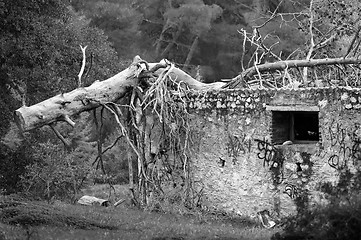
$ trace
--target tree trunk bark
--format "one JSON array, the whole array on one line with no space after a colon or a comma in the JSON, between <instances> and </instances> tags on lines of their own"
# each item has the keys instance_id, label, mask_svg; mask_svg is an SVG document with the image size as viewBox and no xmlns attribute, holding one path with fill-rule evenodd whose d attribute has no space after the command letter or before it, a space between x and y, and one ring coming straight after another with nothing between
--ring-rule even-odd
<instances>
[{"instance_id":1,"label":"tree trunk bark","mask_svg":"<svg viewBox=\"0 0 361 240\"><path fill-rule=\"evenodd\" d=\"M167 29L168 29L169 25L168 19L167 21L164 25L162 29L162 31L160 35L157 43L156 46L155 50L157 58L159 58L160 60L161 56L160 51L162 44L164 40L164 34Z\"/></svg>"},{"instance_id":2,"label":"tree trunk bark","mask_svg":"<svg viewBox=\"0 0 361 240\"><path fill-rule=\"evenodd\" d=\"M60 94L29 107L23 106L15 111L15 120L19 128L23 131L27 131L60 121L64 121L73 126L76 124L69 118L76 114L94 109L105 103L115 102L125 96L131 89L139 84L139 75L144 66L148 65L150 69L154 68L158 69L153 74L160 74L163 69L156 67L160 65L163 66L165 62L157 63L147 63L137 56L129 67L109 79L102 81L95 81L92 85L75 89L71 92ZM196 80L175 66L169 75L178 81L186 84L190 89L201 90L220 89L225 83L204 84Z\"/></svg>"},{"instance_id":3,"label":"tree trunk bark","mask_svg":"<svg viewBox=\"0 0 361 240\"><path fill-rule=\"evenodd\" d=\"M199 41L199 36L196 36L192 44L189 52L187 56L186 60L184 64L185 67L189 65L196 49Z\"/></svg>"},{"instance_id":4,"label":"tree trunk bark","mask_svg":"<svg viewBox=\"0 0 361 240\"><path fill-rule=\"evenodd\" d=\"M176 33L174 35L173 33L173 38L172 40L163 51L161 55L164 59L166 56L172 48L178 39L181 34L183 25L181 24L178 28Z\"/></svg>"},{"instance_id":5,"label":"tree trunk bark","mask_svg":"<svg viewBox=\"0 0 361 240\"><path fill-rule=\"evenodd\" d=\"M64 121L73 126L76 124L69 118L76 114L94 109L106 103L115 102L125 96L131 89L139 84L139 74L145 69L144 65L150 68L151 72L156 75L160 74L166 65L164 61L157 63L147 63L138 56L137 56L129 67L109 79L100 82L98 81L87 87L78 88L68 93L61 94L29 107L23 106L15 111L15 120L19 128L23 131L27 131L60 121ZM242 87L242 83L247 82L250 78L256 74L270 71L283 70L287 68L310 67L314 67L324 65L347 64L361 64L361 58L336 58L332 59L290 60L264 64L252 67L244 71L239 75L232 79L229 83L219 82L208 84L203 83L196 80L186 73L178 68L174 67L169 74L175 81L185 83L189 89L202 91L213 90L218 90L224 88L238 88Z\"/></svg>"}]
</instances>

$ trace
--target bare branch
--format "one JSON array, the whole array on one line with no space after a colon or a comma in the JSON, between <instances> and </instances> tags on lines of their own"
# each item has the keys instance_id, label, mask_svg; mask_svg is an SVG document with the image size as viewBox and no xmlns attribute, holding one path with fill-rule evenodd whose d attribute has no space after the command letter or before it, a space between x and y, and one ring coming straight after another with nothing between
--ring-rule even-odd
<instances>
[{"instance_id":1,"label":"bare branch","mask_svg":"<svg viewBox=\"0 0 361 240\"><path fill-rule=\"evenodd\" d=\"M75 126L75 122L73 120L72 121L68 115L64 115L62 120L63 120L67 123L74 128Z\"/></svg>"},{"instance_id":2,"label":"bare branch","mask_svg":"<svg viewBox=\"0 0 361 240\"><path fill-rule=\"evenodd\" d=\"M256 74L266 72L270 72L280 70L284 70L288 68L311 67L326 65L345 64L361 64L361 58L345 58L340 58L321 59L299 60L293 60L281 61L270 63L263 64L249 68L245 71L244 71L239 75L234 78L228 83L221 88L237 88L245 84L250 78Z\"/></svg>"},{"instance_id":3,"label":"bare branch","mask_svg":"<svg viewBox=\"0 0 361 240\"><path fill-rule=\"evenodd\" d=\"M332 35L328 38L322 42L318 43L315 47L314 50L316 50L320 49L324 47L330 42L334 40L337 35L336 33Z\"/></svg>"},{"instance_id":4,"label":"bare branch","mask_svg":"<svg viewBox=\"0 0 361 240\"><path fill-rule=\"evenodd\" d=\"M246 34L247 36L246 30L242 29L242 34L244 35L242 47L241 63L242 71L244 71L245 70L244 65L244 60L246 49L246 45L247 39Z\"/></svg>"},{"instance_id":5,"label":"bare branch","mask_svg":"<svg viewBox=\"0 0 361 240\"><path fill-rule=\"evenodd\" d=\"M129 137L129 136L126 129L121 122L117 113L118 110L114 110L108 106L106 105L108 104L103 104L101 105L109 111L109 112L113 114L117 123L121 130L122 134L126 137L127 141L132 148L134 152L135 152L139 159L141 156L139 152Z\"/></svg>"},{"instance_id":6,"label":"bare branch","mask_svg":"<svg viewBox=\"0 0 361 240\"><path fill-rule=\"evenodd\" d=\"M270 47L267 47L264 43L264 42L270 35L271 34L267 34L262 40L262 38L257 28L255 28L252 33L252 37L247 36L247 32L243 29L240 30L242 31L238 31L239 33L244 35L244 43L243 45L245 50L245 45L246 41L249 41L252 45L256 46L256 49L253 54L247 67L254 66L254 64L250 62L255 58L256 58L255 62L257 63L255 64L259 64L264 57L264 56L269 55L273 57L278 60L283 60L278 56L272 52L272 48L280 42L273 43ZM258 50L259 50L263 51L260 57L258 55ZM243 70L244 72L244 68L243 66Z\"/></svg>"},{"instance_id":7,"label":"bare branch","mask_svg":"<svg viewBox=\"0 0 361 240\"><path fill-rule=\"evenodd\" d=\"M93 57L94 59L93 53L91 53L90 58L90 64L85 74L84 80L85 79L88 77L88 76L93 66Z\"/></svg>"},{"instance_id":8,"label":"bare branch","mask_svg":"<svg viewBox=\"0 0 361 240\"><path fill-rule=\"evenodd\" d=\"M148 181L150 181L144 171L144 168L141 154L130 138L129 134L127 130L121 122L119 116L121 116L121 112L117 105L111 105L115 108L113 109L106 104L102 104L103 107L113 114L117 123L121 130L123 136L125 136L128 143L137 156L138 158L138 160L141 165L141 172L144 178Z\"/></svg>"},{"instance_id":9,"label":"bare branch","mask_svg":"<svg viewBox=\"0 0 361 240\"><path fill-rule=\"evenodd\" d=\"M361 26L360 25L356 33L355 34L354 38L352 40L346 53L344 57L346 58L348 56L352 49L355 42L358 37L359 34L361 30Z\"/></svg>"},{"instance_id":10,"label":"bare branch","mask_svg":"<svg viewBox=\"0 0 361 240\"><path fill-rule=\"evenodd\" d=\"M67 149L71 148L71 145L69 141L65 139L59 131L55 128L54 124L49 124L50 127L59 139L61 140L65 147Z\"/></svg>"},{"instance_id":11,"label":"bare branch","mask_svg":"<svg viewBox=\"0 0 361 240\"><path fill-rule=\"evenodd\" d=\"M85 53L87 46L83 47L80 45L81 50L83 55L82 65L80 71L78 75L78 87L81 87L82 84L81 79L85 69L86 59L86 53Z\"/></svg>"},{"instance_id":12,"label":"bare branch","mask_svg":"<svg viewBox=\"0 0 361 240\"><path fill-rule=\"evenodd\" d=\"M278 16L277 12L279 8L283 2L283 0L281 0L274 11L273 12L271 16L272 17L270 17L262 24L254 27L257 29L261 28L268 24L268 23L274 19Z\"/></svg>"},{"instance_id":13,"label":"bare branch","mask_svg":"<svg viewBox=\"0 0 361 240\"><path fill-rule=\"evenodd\" d=\"M315 47L313 31L313 23L314 19L313 8L313 0L311 0L310 3L309 11L310 11L309 29L310 39L310 47L306 57L306 60L310 60ZM303 82L306 83L307 81L308 69L306 66L303 70Z\"/></svg>"}]
</instances>

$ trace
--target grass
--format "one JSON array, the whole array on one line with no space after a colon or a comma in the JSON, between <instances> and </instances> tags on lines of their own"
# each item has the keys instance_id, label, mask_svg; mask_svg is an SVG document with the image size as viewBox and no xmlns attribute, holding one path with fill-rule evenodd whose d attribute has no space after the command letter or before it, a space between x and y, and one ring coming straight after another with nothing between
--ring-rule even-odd
<instances>
[{"instance_id":1,"label":"grass","mask_svg":"<svg viewBox=\"0 0 361 240\"><path fill-rule=\"evenodd\" d=\"M125 205L121 205L117 207L82 206L69 204L58 202L54 204L49 204L37 201L27 201L23 199L6 197L0 197L0 240L5 239L9 240L16 239L150 239L154 240L177 239L255 239L269 239L278 229L267 230L250 221L238 218L192 215L167 214L139 210Z\"/></svg>"}]
</instances>

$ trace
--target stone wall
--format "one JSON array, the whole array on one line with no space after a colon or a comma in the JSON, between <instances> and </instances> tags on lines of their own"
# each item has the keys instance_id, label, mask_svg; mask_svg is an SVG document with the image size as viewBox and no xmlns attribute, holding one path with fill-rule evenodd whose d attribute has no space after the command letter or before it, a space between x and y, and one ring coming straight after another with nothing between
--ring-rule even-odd
<instances>
[{"instance_id":1,"label":"stone wall","mask_svg":"<svg viewBox=\"0 0 361 240\"><path fill-rule=\"evenodd\" d=\"M195 153L192 159L192 175L197 189L203 193L203 205L212 208L234 212L243 215L253 215L260 211L267 209L283 216L293 214L306 208L328 203L330 193L336 189L347 192L357 185L354 180L357 176L361 153L360 122L361 95L359 89L333 88L310 88L293 90L227 90L220 92L194 93L188 97L188 107L191 114L195 133L194 145ZM272 113L275 109L298 111L317 110L319 119L319 141L287 145L276 145L273 138L277 131L273 129L278 118L272 118Z\"/></svg>"}]
</instances>

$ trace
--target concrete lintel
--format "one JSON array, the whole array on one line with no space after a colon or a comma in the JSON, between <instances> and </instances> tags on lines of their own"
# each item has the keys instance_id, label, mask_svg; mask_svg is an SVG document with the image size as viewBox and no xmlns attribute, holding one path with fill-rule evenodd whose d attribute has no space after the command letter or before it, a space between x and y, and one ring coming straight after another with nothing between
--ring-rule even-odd
<instances>
[{"instance_id":1,"label":"concrete lintel","mask_svg":"<svg viewBox=\"0 0 361 240\"><path fill-rule=\"evenodd\" d=\"M267 105L266 108L266 110L271 111L302 111L313 112L317 112L319 111L319 107L317 106L297 105L287 106L275 106Z\"/></svg>"}]
</instances>

